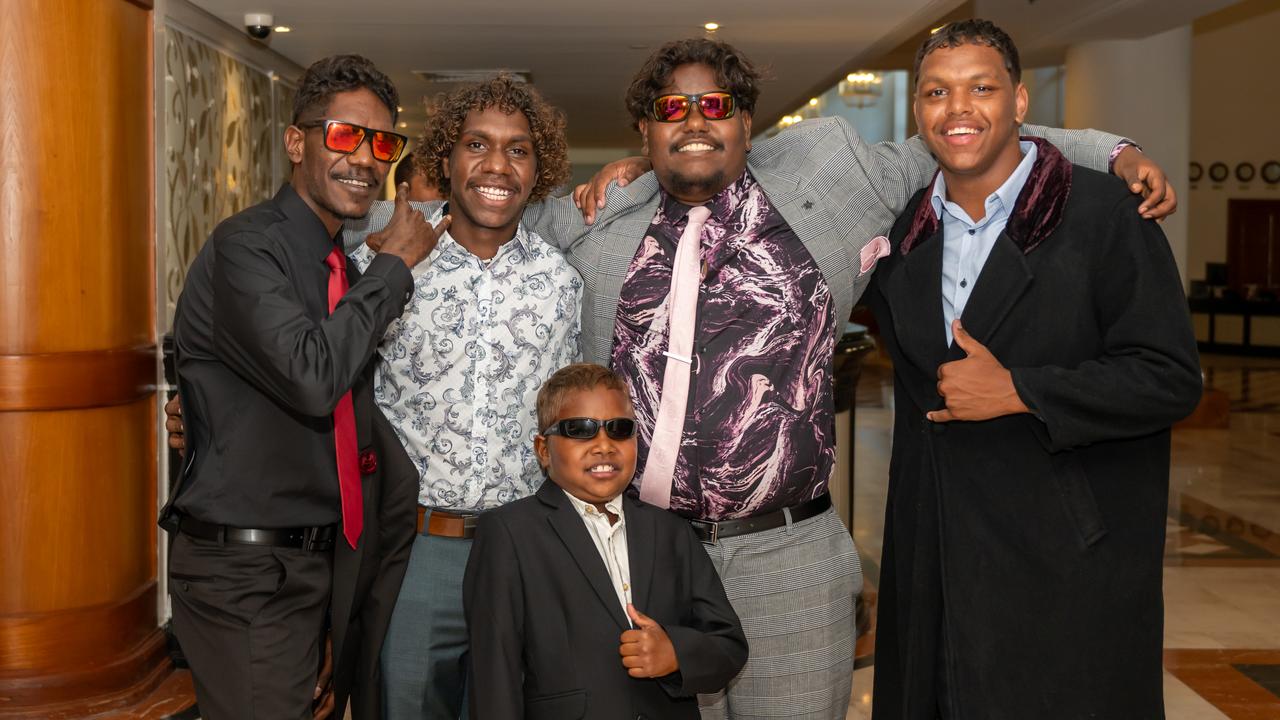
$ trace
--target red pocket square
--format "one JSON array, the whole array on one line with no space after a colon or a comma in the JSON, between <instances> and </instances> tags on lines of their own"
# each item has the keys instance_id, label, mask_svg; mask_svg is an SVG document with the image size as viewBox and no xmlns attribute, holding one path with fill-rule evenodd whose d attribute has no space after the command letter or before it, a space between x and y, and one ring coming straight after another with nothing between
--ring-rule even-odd
<instances>
[{"instance_id":1,"label":"red pocket square","mask_svg":"<svg viewBox=\"0 0 1280 720\"><path fill-rule=\"evenodd\" d=\"M372 450L361 451L359 458L360 471L362 475L369 475L377 471L378 463L376 451Z\"/></svg>"},{"instance_id":2,"label":"red pocket square","mask_svg":"<svg viewBox=\"0 0 1280 720\"><path fill-rule=\"evenodd\" d=\"M869 272L875 265L879 259L887 256L890 252L890 245L886 236L877 236L861 248L860 253L860 259L861 263L859 275Z\"/></svg>"}]
</instances>

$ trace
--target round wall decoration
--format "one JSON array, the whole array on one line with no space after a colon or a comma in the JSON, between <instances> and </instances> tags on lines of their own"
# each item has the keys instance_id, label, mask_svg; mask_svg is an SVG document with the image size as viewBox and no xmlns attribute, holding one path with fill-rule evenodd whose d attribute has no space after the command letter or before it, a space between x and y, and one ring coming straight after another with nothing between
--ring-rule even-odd
<instances>
[{"instance_id":1,"label":"round wall decoration","mask_svg":"<svg viewBox=\"0 0 1280 720\"><path fill-rule=\"evenodd\" d=\"M1193 183L1199 182L1202 179L1204 172L1203 168L1199 162L1191 161L1189 168L1189 181Z\"/></svg>"},{"instance_id":2,"label":"round wall decoration","mask_svg":"<svg viewBox=\"0 0 1280 720\"><path fill-rule=\"evenodd\" d=\"M1228 166L1224 163L1220 162L1213 162L1210 166L1208 171L1210 179L1216 183L1220 183L1227 179L1229 172Z\"/></svg>"},{"instance_id":3,"label":"round wall decoration","mask_svg":"<svg viewBox=\"0 0 1280 720\"><path fill-rule=\"evenodd\" d=\"M1248 162L1240 162L1235 169L1235 175L1238 181L1245 183L1252 181L1256 174L1256 169L1254 165Z\"/></svg>"},{"instance_id":4,"label":"round wall decoration","mask_svg":"<svg viewBox=\"0 0 1280 720\"><path fill-rule=\"evenodd\" d=\"M1261 169L1261 176L1263 181L1269 184L1276 184L1280 183L1280 162L1273 160L1264 164Z\"/></svg>"}]
</instances>

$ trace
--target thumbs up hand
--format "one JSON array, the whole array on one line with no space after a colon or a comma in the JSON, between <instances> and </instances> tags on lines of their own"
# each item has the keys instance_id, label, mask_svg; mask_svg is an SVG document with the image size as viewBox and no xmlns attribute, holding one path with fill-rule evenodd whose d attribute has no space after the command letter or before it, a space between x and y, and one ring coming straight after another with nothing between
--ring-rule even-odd
<instances>
[{"instance_id":1,"label":"thumbs up hand","mask_svg":"<svg viewBox=\"0 0 1280 720\"><path fill-rule=\"evenodd\" d=\"M1014 387L1011 374L988 349L966 332L957 318L952 326L955 343L968 354L965 359L942 364L938 370L937 392L946 403L945 409L929 412L926 417L933 422L948 422L954 420L980 421L1006 415L1030 412Z\"/></svg>"},{"instance_id":2,"label":"thumbs up hand","mask_svg":"<svg viewBox=\"0 0 1280 720\"><path fill-rule=\"evenodd\" d=\"M678 662L674 648L666 632L657 622L640 612L632 604L628 603L627 612L634 625L633 629L621 633L619 650L623 666L627 668L629 676L637 678L656 678L671 674L679 669Z\"/></svg>"}]
</instances>

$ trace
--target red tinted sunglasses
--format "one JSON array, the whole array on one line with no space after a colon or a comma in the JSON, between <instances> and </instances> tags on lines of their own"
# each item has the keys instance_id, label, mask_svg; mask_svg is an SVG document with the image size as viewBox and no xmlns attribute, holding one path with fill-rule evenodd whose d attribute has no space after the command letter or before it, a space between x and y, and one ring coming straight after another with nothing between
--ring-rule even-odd
<instances>
[{"instance_id":1,"label":"red tinted sunglasses","mask_svg":"<svg viewBox=\"0 0 1280 720\"><path fill-rule=\"evenodd\" d=\"M677 94L669 94L660 96L653 101L651 110L655 121L666 123L680 122L686 119L693 105L697 105L703 117L709 120L720 120L733 117L736 107L734 97L731 93L723 91L713 91L695 95Z\"/></svg>"},{"instance_id":2,"label":"red tinted sunglasses","mask_svg":"<svg viewBox=\"0 0 1280 720\"><path fill-rule=\"evenodd\" d=\"M343 154L352 154L364 143L366 137L371 137L371 146L373 157L377 160L389 163L395 162L400 156L407 142L407 137L390 131L377 130L338 120L322 120L300 124L296 127L304 129L323 127L325 147L331 151Z\"/></svg>"}]
</instances>

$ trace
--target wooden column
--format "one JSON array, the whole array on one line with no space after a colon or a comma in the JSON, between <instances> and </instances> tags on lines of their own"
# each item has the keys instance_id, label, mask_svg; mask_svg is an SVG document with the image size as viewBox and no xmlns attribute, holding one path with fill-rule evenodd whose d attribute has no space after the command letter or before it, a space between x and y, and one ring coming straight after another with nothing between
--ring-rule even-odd
<instances>
[{"instance_id":1,"label":"wooden column","mask_svg":"<svg viewBox=\"0 0 1280 720\"><path fill-rule=\"evenodd\" d=\"M0 20L0 718L161 717L175 705L156 701L157 691L174 683L163 636L157 627L155 382L153 36L151 2L118 0L4 0Z\"/></svg>"}]
</instances>

